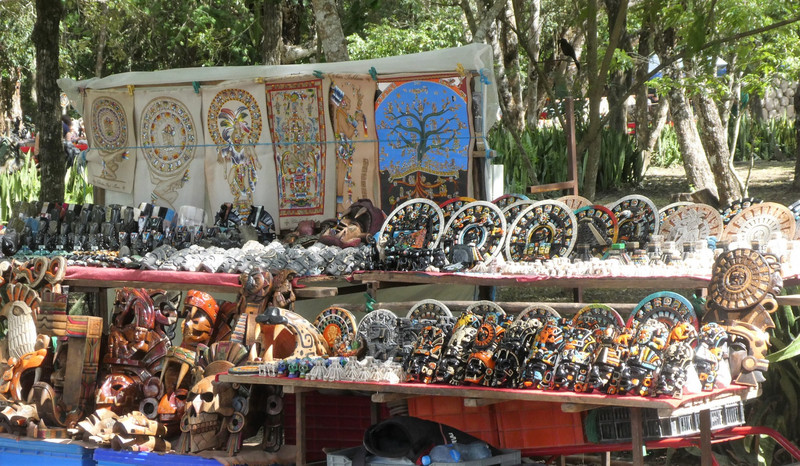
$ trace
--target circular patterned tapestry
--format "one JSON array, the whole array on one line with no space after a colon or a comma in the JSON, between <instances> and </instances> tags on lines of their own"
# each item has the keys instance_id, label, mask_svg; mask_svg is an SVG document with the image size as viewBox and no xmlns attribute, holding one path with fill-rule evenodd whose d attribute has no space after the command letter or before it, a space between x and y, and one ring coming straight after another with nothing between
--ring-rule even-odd
<instances>
[{"instance_id":1,"label":"circular patterned tapestry","mask_svg":"<svg viewBox=\"0 0 800 466\"><path fill-rule=\"evenodd\" d=\"M791 210L781 204L768 202L751 205L745 208L725 226L722 240L730 241L737 240L745 241L748 245L753 241L758 241L765 245L770 240L772 233L779 233L786 239L794 239L797 222Z\"/></svg>"},{"instance_id":2,"label":"circular patterned tapestry","mask_svg":"<svg viewBox=\"0 0 800 466\"><path fill-rule=\"evenodd\" d=\"M92 138L92 146L102 151L111 152L119 150L126 146L128 138L128 123L125 111L121 103L114 99L109 97L100 97L93 102L91 112Z\"/></svg>"},{"instance_id":3,"label":"circular patterned tapestry","mask_svg":"<svg viewBox=\"0 0 800 466\"><path fill-rule=\"evenodd\" d=\"M718 211L712 207L705 204L693 204L680 207L666 218L660 225L660 234L664 236L664 241L674 241L677 246L701 240L705 240L711 236L718 238L722 237L724 227L722 218Z\"/></svg>"},{"instance_id":4,"label":"circular patterned tapestry","mask_svg":"<svg viewBox=\"0 0 800 466\"><path fill-rule=\"evenodd\" d=\"M610 210L614 213L618 220L618 226L619 232L617 241L622 243L635 242L639 242L640 246L644 246L649 240L651 235L656 234L659 230L659 220L658 211L655 205L649 198L639 195L632 195L621 198L609 206Z\"/></svg>"},{"instance_id":5,"label":"circular patterned tapestry","mask_svg":"<svg viewBox=\"0 0 800 466\"><path fill-rule=\"evenodd\" d=\"M255 97L247 91L240 89L226 89L217 93L209 105L206 121L209 133L215 144L220 145L232 143L237 145L241 144L256 143L259 139L262 131L263 121L262 115ZM247 129L244 131L238 131L240 127Z\"/></svg>"},{"instance_id":6,"label":"circular patterned tapestry","mask_svg":"<svg viewBox=\"0 0 800 466\"><path fill-rule=\"evenodd\" d=\"M501 210L494 204L483 201L476 201L466 205L452 215L445 228L442 238L461 245L472 244L480 252L484 262L488 263L501 252L504 242L507 225Z\"/></svg>"},{"instance_id":7,"label":"circular patterned tapestry","mask_svg":"<svg viewBox=\"0 0 800 466\"><path fill-rule=\"evenodd\" d=\"M440 208L432 201L420 198L406 201L395 209L386 219L379 233L378 245L382 248L387 241L395 246L433 249L438 245L444 225L443 214Z\"/></svg>"},{"instance_id":8,"label":"circular patterned tapestry","mask_svg":"<svg viewBox=\"0 0 800 466\"><path fill-rule=\"evenodd\" d=\"M559 201L548 200L535 203L520 213L509 229L506 242L506 259L513 262L544 260L559 257L567 257L575 246L577 220L572 210L565 204Z\"/></svg>"},{"instance_id":9,"label":"circular patterned tapestry","mask_svg":"<svg viewBox=\"0 0 800 466\"><path fill-rule=\"evenodd\" d=\"M171 177L188 169L189 165L194 158L197 135L189 110L180 101L167 97L159 97L149 102L141 114L140 133L144 156L151 172L158 176L165 177Z\"/></svg>"}]
</instances>

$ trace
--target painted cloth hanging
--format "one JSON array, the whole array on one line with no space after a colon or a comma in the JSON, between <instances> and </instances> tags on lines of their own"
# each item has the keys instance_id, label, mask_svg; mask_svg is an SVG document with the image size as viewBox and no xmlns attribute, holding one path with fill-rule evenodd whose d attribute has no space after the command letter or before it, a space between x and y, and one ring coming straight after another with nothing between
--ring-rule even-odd
<instances>
[{"instance_id":1,"label":"painted cloth hanging","mask_svg":"<svg viewBox=\"0 0 800 466\"><path fill-rule=\"evenodd\" d=\"M242 218L247 218L252 205L262 205L276 220L278 216L277 185L275 165L270 146L269 132L264 119L265 99L263 84L256 84L250 81L227 83L217 86L205 87L201 90L203 105L205 140L207 144L205 154L205 173L208 199L213 210L227 202L232 202L233 207Z\"/></svg>"},{"instance_id":2,"label":"painted cloth hanging","mask_svg":"<svg viewBox=\"0 0 800 466\"><path fill-rule=\"evenodd\" d=\"M374 112L374 99L377 83L367 75L327 75L331 82L328 100L332 127L335 141L336 161L336 211L341 214L354 202L360 199L369 199L375 202L377 198L375 189L378 177L377 164L377 149Z\"/></svg>"},{"instance_id":3,"label":"painted cloth hanging","mask_svg":"<svg viewBox=\"0 0 800 466\"><path fill-rule=\"evenodd\" d=\"M294 228L302 219L331 217L334 212L333 203L326 203L326 190L333 187L333 180L328 180L327 158L330 151L327 146L330 140L326 131L324 101L326 86L321 79L308 79L299 81L289 81L265 83L267 109L277 174L277 186L280 223L281 228ZM336 192L331 189L330 197Z\"/></svg>"},{"instance_id":4,"label":"painted cloth hanging","mask_svg":"<svg viewBox=\"0 0 800 466\"><path fill-rule=\"evenodd\" d=\"M89 149L86 156L87 161L88 181L95 186L116 192L132 193L136 161L135 153L136 139L133 124L134 98L127 91L95 90L88 89L86 93L84 115L86 116L85 127L89 144Z\"/></svg>"},{"instance_id":5,"label":"painted cloth hanging","mask_svg":"<svg viewBox=\"0 0 800 466\"><path fill-rule=\"evenodd\" d=\"M457 75L447 76L415 77L397 78L380 82L375 114L379 149L381 208L388 213L404 201L414 198L428 198L437 203L459 196L470 196L470 160L472 148L472 134L470 116L469 78Z\"/></svg>"},{"instance_id":6,"label":"painted cloth hanging","mask_svg":"<svg viewBox=\"0 0 800 466\"><path fill-rule=\"evenodd\" d=\"M137 165L134 192L134 202L148 202L176 210L182 206L187 205L201 208L205 206L205 182L202 157L197 156L203 143L203 135L199 127L201 107L200 95L190 89L167 88L158 90L136 90L135 95L137 120L136 125L140 146L141 161Z\"/></svg>"}]
</instances>

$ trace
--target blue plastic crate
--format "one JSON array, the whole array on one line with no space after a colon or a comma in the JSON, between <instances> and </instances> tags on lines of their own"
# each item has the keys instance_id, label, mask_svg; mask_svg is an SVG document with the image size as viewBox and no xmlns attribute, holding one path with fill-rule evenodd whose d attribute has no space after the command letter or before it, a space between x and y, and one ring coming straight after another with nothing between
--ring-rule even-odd
<instances>
[{"instance_id":1,"label":"blue plastic crate","mask_svg":"<svg viewBox=\"0 0 800 466\"><path fill-rule=\"evenodd\" d=\"M63 444L40 440L17 440L16 438L0 437L0 464L4 465L25 466L40 466L50 464L80 466L95 466L92 456L92 450L76 444L67 443Z\"/></svg>"},{"instance_id":2,"label":"blue plastic crate","mask_svg":"<svg viewBox=\"0 0 800 466\"><path fill-rule=\"evenodd\" d=\"M99 448L94 451L94 460L98 466L139 465L200 466L220 466L220 462L213 459L205 458L199 456L148 452L117 451L105 448Z\"/></svg>"}]
</instances>

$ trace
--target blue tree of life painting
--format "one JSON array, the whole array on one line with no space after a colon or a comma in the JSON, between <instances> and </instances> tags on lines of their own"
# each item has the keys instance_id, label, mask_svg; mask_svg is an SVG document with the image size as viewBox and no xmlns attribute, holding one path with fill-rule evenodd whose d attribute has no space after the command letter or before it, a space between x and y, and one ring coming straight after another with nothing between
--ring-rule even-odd
<instances>
[{"instance_id":1,"label":"blue tree of life painting","mask_svg":"<svg viewBox=\"0 0 800 466\"><path fill-rule=\"evenodd\" d=\"M421 197L440 203L450 198L467 194L469 180L468 175L471 141L467 95L463 90L450 85L444 80L430 81L421 80L391 83L376 100L376 131L379 142L379 160L381 195L381 206L387 213L406 200Z\"/></svg>"}]
</instances>

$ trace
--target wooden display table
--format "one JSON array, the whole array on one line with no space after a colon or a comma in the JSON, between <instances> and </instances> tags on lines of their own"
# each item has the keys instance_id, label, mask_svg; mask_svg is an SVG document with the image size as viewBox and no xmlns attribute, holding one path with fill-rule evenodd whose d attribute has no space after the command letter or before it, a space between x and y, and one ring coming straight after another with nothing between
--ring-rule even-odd
<instances>
[{"instance_id":1,"label":"wooden display table","mask_svg":"<svg viewBox=\"0 0 800 466\"><path fill-rule=\"evenodd\" d=\"M505 389L409 383L392 384L372 382L335 382L252 375L222 374L217 377L217 381L244 384L258 384L282 386L285 393L293 393L296 397L297 464L305 464L305 442L304 438L305 412L303 408L303 392L320 389L366 392L371 393L372 401L379 403L416 396L439 396L462 397L466 406L476 406L511 401L533 401L560 404L563 411L576 412L603 406L627 407L631 409L632 446L633 464L640 466L644 465L643 445L645 445L641 409L658 409L660 415L669 415L691 410L700 411L701 427L700 438L703 465L712 465L710 410L728 403L750 399L758 396L758 391L750 387L739 385L678 398L662 397L654 398L537 390Z\"/></svg>"}]
</instances>

